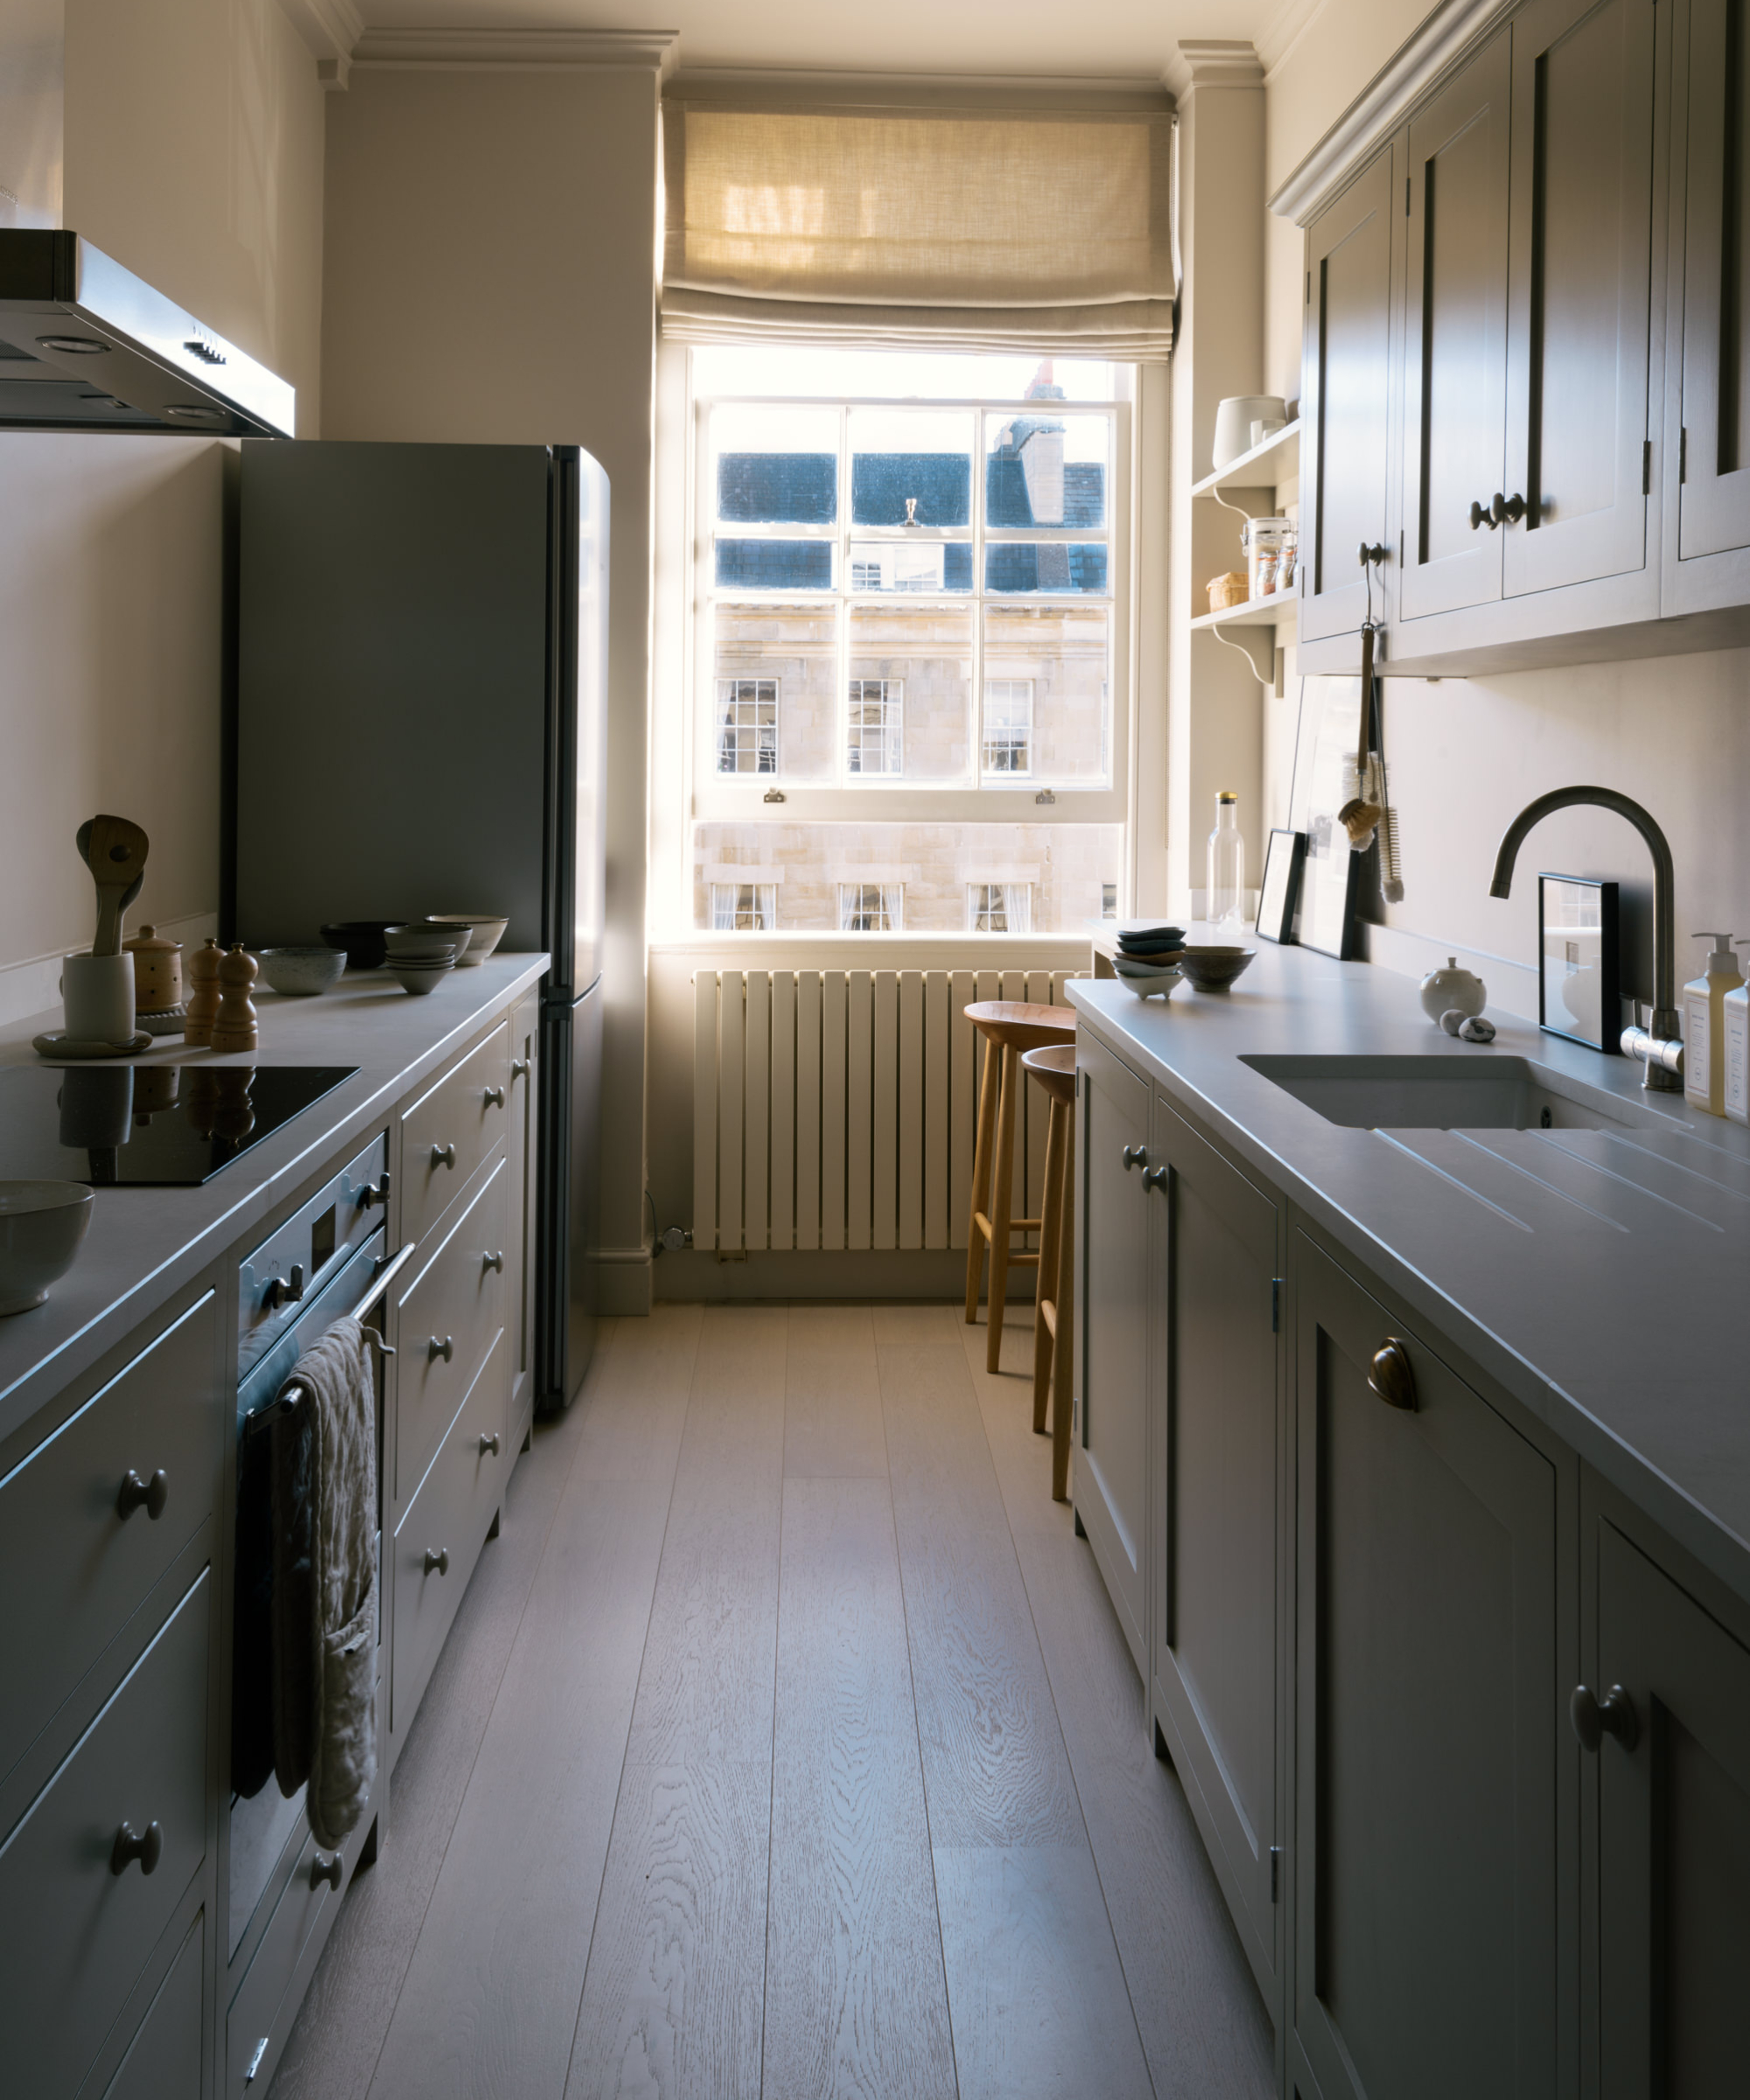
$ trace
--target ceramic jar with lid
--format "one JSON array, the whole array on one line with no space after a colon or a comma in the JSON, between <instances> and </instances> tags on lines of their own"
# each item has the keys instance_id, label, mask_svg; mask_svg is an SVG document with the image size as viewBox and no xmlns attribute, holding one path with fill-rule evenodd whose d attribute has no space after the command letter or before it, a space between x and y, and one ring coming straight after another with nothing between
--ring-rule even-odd
<instances>
[{"instance_id":1,"label":"ceramic jar with lid","mask_svg":"<svg viewBox=\"0 0 1750 2100\"><path fill-rule=\"evenodd\" d=\"M182 950L180 943L156 934L155 927L147 923L122 945L134 957L135 1004L138 1026L154 1034L178 1032L183 1014Z\"/></svg>"},{"instance_id":2,"label":"ceramic jar with lid","mask_svg":"<svg viewBox=\"0 0 1750 2100\"><path fill-rule=\"evenodd\" d=\"M1455 956L1449 956L1446 968L1429 973L1421 982L1419 997L1422 1006L1428 1018L1438 1026L1446 1012L1455 1010L1468 1018L1481 1014L1486 1004L1486 986L1480 978L1457 965Z\"/></svg>"}]
</instances>

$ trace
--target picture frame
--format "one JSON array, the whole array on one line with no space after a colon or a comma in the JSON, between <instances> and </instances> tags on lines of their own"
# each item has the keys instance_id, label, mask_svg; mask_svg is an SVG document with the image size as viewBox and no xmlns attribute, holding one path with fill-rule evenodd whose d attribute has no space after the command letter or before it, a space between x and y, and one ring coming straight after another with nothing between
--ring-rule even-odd
<instances>
[{"instance_id":1,"label":"picture frame","mask_svg":"<svg viewBox=\"0 0 1750 2100\"><path fill-rule=\"evenodd\" d=\"M1538 879L1539 1024L1543 1031L1610 1054L1619 1054L1621 1022L1619 886L1614 881L1541 872Z\"/></svg>"},{"instance_id":2,"label":"picture frame","mask_svg":"<svg viewBox=\"0 0 1750 2100\"><path fill-rule=\"evenodd\" d=\"M1355 953L1356 900L1359 870L1364 856L1352 851L1347 833L1333 810L1310 815L1300 875L1298 944L1340 961L1353 959Z\"/></svg>"},{"instance_id":3,"label":"picture frame","mask_svg":"<svg viewBox=\"0 0 1750 2100\"><path fill-rule=\"evenodd\" d=\"M1280 944L1292 944L1295 939L1295 920L1306 840L1305 833L1295 830L1272 829L1267 841L1255 929L1261 937Z\"/></svg>"}]
</instances>

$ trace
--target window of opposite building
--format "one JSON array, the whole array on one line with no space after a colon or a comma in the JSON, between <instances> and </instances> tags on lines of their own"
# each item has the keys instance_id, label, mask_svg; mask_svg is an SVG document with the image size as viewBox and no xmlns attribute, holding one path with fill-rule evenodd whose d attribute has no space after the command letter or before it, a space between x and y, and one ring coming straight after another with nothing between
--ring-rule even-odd
<instances>
[{"instance_id":1,"label":"window of opposite building","mask_svg":"<svg viewBox=\"0 0 1750 2100\"><path fill-rule=\"evenodd\" d=\"M768 932L777 930L776 885L713 882L710 886L712 930L725 932Z\"/></svg>"},{"instance_id":2,"label":"window of opposite building","mask_svg":"<svg viewBox=\"0 0 1750 2100\"><path fill-rule=\"evenodd\" d=\"M838 886L838 929L846 933L887 933L903 930L903 885L882 881L878 883L843 883Z\"/></svg>"},{"instance_id":3,"label":"window of opposite building","mask_svg":"<svg viewBox=\"0 0 1750 2100\"><path fill-rule=\"evenodd\" d=\"M696 437L693 552L698 682L689 805L693 865L742 860L784 870L786 930L845 923L833 861L906 862L906 922L914 930L965 931L967 827L991 827L990 859L1047 868L1032 902L1034 931L1068 929L1097 915L1123 858L1129 765L1129 368L1015 357L701 348L690 353ZM695 878L697 923L716 910Z\"/></svg>"},{"instance_id":4,"label":"window of opposite building","mask_svg":"<svg viewBox=\"0 0 1750 2100\"><path fill-rule=\"evenodd\" d=\"M1033 930L1032 921L1032 885L1025 882L1004 883L973 883L969 888L969 923L970 930L979 933L1027 933Z\"/></svg>"}]
</instances>

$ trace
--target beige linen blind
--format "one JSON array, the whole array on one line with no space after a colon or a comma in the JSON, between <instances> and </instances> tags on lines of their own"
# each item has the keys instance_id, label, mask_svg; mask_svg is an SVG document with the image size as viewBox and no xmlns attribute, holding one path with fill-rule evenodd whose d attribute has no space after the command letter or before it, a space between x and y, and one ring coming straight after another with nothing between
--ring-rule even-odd
<instances>
[{"instance_id":1,"label":"beige linen blind","mask_svg":"<svg viewBox=\"0 0 1750 2100\"><path fill-rule=\"evenodd\" d=\"M1035 351L1159 362L1172 347L1172 121L1169 113L862 108L746 110L682 101L664 102L666 228L662 324L666 336L696 341L768 340L882 346Z\"/></svg>"}]
</instances>

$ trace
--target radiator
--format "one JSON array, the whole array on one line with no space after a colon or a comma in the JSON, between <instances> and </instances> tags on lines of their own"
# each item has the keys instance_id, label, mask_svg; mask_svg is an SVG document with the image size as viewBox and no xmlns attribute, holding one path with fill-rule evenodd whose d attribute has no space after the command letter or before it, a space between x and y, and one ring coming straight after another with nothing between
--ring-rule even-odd
<instances>
[{"instance_id":1,"label":"radiator","mask_svg":"<svg viewBox=\"0 0 1750 2100\"><path fill-rule=\"evenodd\" d=\"M714 1250L965 1249L967 1242L983 1040L963 1016L967 1004L996 998L1060 1004L1063 984L1078 973L905 970L722 970L695 975L694 1246ZM1044 1091L1029 1082L1017 1112L1013 1214L1040 1215L1047 1110Z\"/></svg>"}]
</instances>

